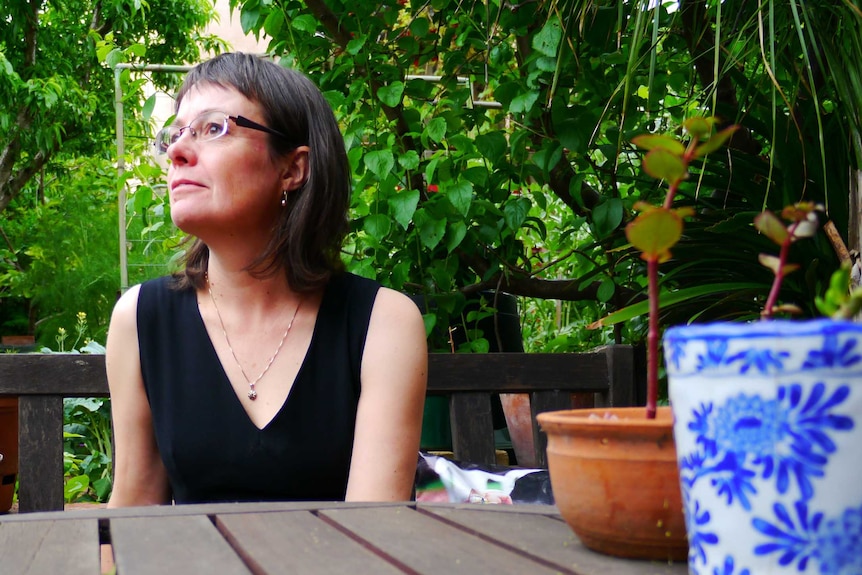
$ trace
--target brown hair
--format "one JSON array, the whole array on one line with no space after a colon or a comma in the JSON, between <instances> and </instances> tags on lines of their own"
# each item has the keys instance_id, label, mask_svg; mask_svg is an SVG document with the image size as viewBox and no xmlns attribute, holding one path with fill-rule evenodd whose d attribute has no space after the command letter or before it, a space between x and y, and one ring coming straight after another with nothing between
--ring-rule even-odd
<instances>
[{"instance_id":1,"label":"brown hair","mask_svg":"<svg viewBox=\"0 0 862 575\"><path fill-rule=\"evenodd\" d=\"M267 248L246 268L255 277L267 277L284 268L289 287L299 293L321 289L333 273L344 269L338 254L348 229L347 211L350 199L350 174L343 138L331 108L317 87L301 73L257 56L240 53L225 53L195 66L186 76L176 98L177 109L192 86L207 84L235 89L248 99L261 105L265 125L292 138L288 141L275 135L267 135L271 157L277 158L302 145L309 146L309 173L306 181L300 188L289 192ZM210 250L199 238L188 238L189 244L184 256L184 269L175 275L179 288L203 288Z\"/></svg>"}]
</instances>

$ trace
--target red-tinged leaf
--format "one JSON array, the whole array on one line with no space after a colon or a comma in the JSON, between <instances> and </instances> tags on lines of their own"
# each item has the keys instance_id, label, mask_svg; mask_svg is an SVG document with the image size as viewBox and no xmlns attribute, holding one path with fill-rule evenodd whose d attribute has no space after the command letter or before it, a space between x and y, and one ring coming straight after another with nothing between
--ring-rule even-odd
<instances>
[{"instance_id":1,"label":"red-tinged leaf","mask_svg":"<svg viewBox=\"0 0 862 575\"><path fill-rule=\"evenodd\" d=\"M683 224L682 218L673 210L662 208L656 208L642 213L633 221L626 226L626 236L633 246L642 252L643 259L649 260L654 259L660 262L665 261L670 257L670 250L679 240L682 234Z\"/></svg>"},{"instance_id":2,"label":"red-tinged leaf","mask_svg":"<svg viewBox=\"0 0 862 575\"><path fill-rule=\"evenodd\" d=\"M761 253L758 257L759 262L773 272L773 274L777 275L779 271L785 276L801 267L797 264L787 263L782 268L780 259L776 256L768 254Z\"/></svg>"},{"instance_id":3,"label":"red-tinged leaf","mask_svg":"<svg viewBox=\"0 0 862 575\"><path fill-rule=\"evenodd\" d=\"M632 139L632 143L641 148L647 150L660 149L664 149L679 156L683 155L685 151L685 145L671 136L661 135L644 134L636 137Z\"/></svg>"},{"instance_id":4,"label":"red-tinged leaf","mask_svg":"<svg viewBox=\"0 0 862 575\"><path fill-rule=\"evenodd\" d=\"M741 126L733 125L710 137L707 141L696 148L695 155L697 157L702 157L718 149L726 143L729 139Z\"/></svg>"},{"instance_id":5,"label":"red-tinged leaf","mask_svg":"<svg viewBox=\"0 0 862 575\"><path fill-rule=\"evenodd\" d=\"M694 216L695 212L694 208L690 206L686 206L684 207L674 208L675 213L681 218L684 218Z\"/></svg>"},{"instance_id":6,"label":"red-tinged leaf","mask_svg":"<svg viewBox=\"0 0 862 575\"><path fill-rule=\"evenodd\" d=\"M693 117L683 121L683 127L685 131L700 140L704 140L710 137L716 118L712 117Z\"/></svg>"},{"instance_id":7,"label":"red-tinged leaf","mask_svg":"<svg viewBox=\"0 0 862 575\"><path fill-rule=\"evenodd\" d=\"M798 202L798 203L784 207L781 213L781 217L787 221L794 222L809 220L815 211L823 211L824 209L822 205L816 204L813 202Z\"/></svg>"},{"instance_id":8,"label":"red-tinged leaf","mask_svg":"<svg viewBox=\"0 0 862 575\"><path fill-rule=\"evenodd\" d=\"M780 313L784 313L792 315L800 315L803 313L801 308L796 305L792 304L782 304L772 307L772 314Z\"/></svg>"},{"instance_id":9,"label":"red-tinged leaf","mask_svg":"<svg viewBox=\"0 0 862 575\"><path fill-rule=\"evenodd\" d=\"M674 183L684 178L687 174L686 166L682 158L663 148L655 148L647 153L643 160L642 164L644 171L651 176L657 179L663 180L669 183Z\"/></svg>"},{"instance_id":10,"label":"red-tinged leaf","mask_svg":"<svg viewBox=\"0 0 862 575\"><path fill-rule=\"evenodd\" d=\"M637 201L633 206L633 210L640 212L645 212L653 210L659 207L644 201Z\"/></svg>"},{"instance_id":11,"label":"red-tinged leaf","mask_svg":"<svg viewBox=\"0 0 862 575\"><path fill-rule=\"evenodd\" d=\"M769 238L778 245L782 245L788 238L788 232L786 227L776 215L766 210L755 216L754 221L755 228Z\"/></svg>"},{"instance_id":12,"label":"red-tinged leaf","mask_svg":"<svg viewBox=\"0 0 862 575\"><path fill-rule=\"evenodd\" d=\"M788 227L788 231L792 233L794 241L800 238L805 238L814 236L819 226L819 220L816 212L824 210L823 206L812 202L798 202L800 203L785 207L781 213L782 218L792 223Z\"/></svg>"},{"instance_id":13,"label":"red-tinged leaf","mask_svg":"<svg viewBox=\"0 0 862 575\"><path fill-rule=\"evenodd\" d=\"M758 260L761 264L769 269L776 275L778 274L780 267L780 260L778 257L768 254L764 254L762 253L758 255Z\"/></svg>"}]
</instances>

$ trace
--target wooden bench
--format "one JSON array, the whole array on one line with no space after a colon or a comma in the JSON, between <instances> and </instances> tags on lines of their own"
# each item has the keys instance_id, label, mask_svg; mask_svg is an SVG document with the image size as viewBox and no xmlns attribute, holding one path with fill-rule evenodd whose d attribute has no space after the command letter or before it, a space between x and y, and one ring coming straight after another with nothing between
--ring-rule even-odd
<instances>
[{"instance_id":1,"label":"wooden bench","mask_svg":"<svg viewBox=\"0 0 862 575\"><path fill-rule=\"evenodd\" d=\"M479 463L495 463L495 447L490 396L496 393L530 393L535 457L544 466L545 439L536 426L535 413L572 407L572 394L594 394L596 406L628 406L636 403L639 374L644 371L631 346L609 346L589 352L566 354L493 353L487 354L429 354L428 395L449 395L450 417L454 456L458 460ZM58 510L63 508L63 399L67 397L108 397L108 392L103 355L35 354L0 354L0 396L17 396L19 400L19 512Z\"/></svg>"}]
</instances>

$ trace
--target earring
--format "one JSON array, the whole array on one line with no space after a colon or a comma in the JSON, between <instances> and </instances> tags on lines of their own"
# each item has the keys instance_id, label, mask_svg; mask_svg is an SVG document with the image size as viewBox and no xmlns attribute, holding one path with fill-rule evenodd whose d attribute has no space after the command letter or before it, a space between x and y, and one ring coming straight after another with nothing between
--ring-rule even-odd
<instances>
[{"instance_id":1,"label":"earring","mask_svg":"<svg viewBox=\"0 0 862 575\"><path fill-rule=\"evenodd\" d=\"M286 207L287 201L287 189L283 190L283 193L281 201L281 205L283 208Z\"/></svg>"}]
</instances>

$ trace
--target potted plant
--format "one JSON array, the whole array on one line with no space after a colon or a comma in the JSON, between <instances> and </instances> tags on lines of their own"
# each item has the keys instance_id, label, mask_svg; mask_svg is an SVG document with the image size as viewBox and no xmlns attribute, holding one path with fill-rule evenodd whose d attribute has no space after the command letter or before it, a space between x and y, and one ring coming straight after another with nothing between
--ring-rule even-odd
<instances>
[{"instance_id":1,"label":"potted plant","mask_svg":"<svg viewBox=\"0 0 862 575\"><path fill-rule=\"evenodd\" d=\"M800 203L781 212L786 224L768 211L756 217L755 226L780 246L779 256L761 255L761 261L773 271L775 279L763 312L765 321L745 324L721 323L675 327L667 331L664 342L682 490L690 548L688 561L691 573L862 573L862 483L859 479L859 446L862 442L862 325L846 320L859 312L862 291L849 296L850 268L837 271L824 298L817 300L819 310L833 318L802 321L775 320L773 315L793 309L777 303L782 278L798 266L787 263L789 246L798 238L811 235L818 207Z\"/></svg>"},{"instance_id":2,"label":"potted plant","mask_svg":"<svg viewBox=\"0 0 862 575\"><path fill-rule=\"evenodd\" d=\"M714 120L710 118L690 118L683 126L688 139L685 143L674 137L661 135L643 135L632 141L648 151L642 165L647 174L668 182L668 190L662 207L639 202L635 207L641 212L626 228L627 238L640 252L647 265L649 303L649 328L647 342L647 408L581 409L542 413L536 417L548 437L548 463L556 502L564 518L587 547L606 554L645 559L683 560L688 553L682 504L678 483L677 457L674 445L670 408L657 408L658 382L658 265L670 257L670 250L682 236L683 218L691 214L688 208L675 209L672 204L679 185L687 176L690 162L719 148L735 132L735 125L713 135Z\"/></svg>"}]
</instances>

